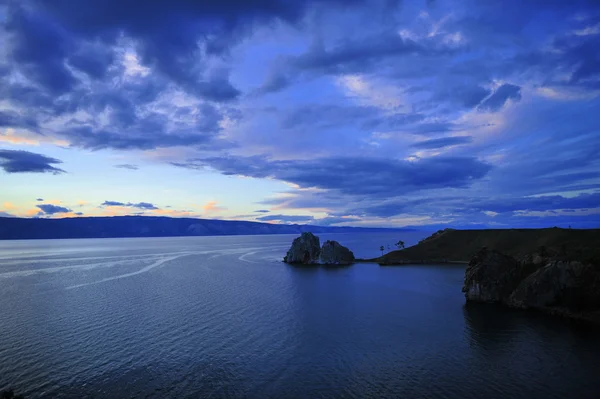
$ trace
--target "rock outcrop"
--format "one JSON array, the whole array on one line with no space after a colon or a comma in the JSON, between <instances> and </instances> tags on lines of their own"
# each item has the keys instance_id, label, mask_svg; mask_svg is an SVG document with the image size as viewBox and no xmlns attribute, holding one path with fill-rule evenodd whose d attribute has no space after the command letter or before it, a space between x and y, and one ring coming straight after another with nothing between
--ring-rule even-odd
<instances>
[{"instance_id":1,"label":"rock outcrop","mask_svg":"<svg viewBox=\"0 0 600 399\"><path fill-rule=\"evenodd\" d=\"M463 289L467 301L500 303L513 307L527 309L537 309L553 313L600 322L600 270L594 266L575 261L560 261L538 254L527 255L518 260L496 251L482 249L471 261L466 269Z\"/></svg>"},{"instance_id":2,"label":"rock outcrop","mask_svg":"<svg viewBox=\"0 0 600 399\"><path fill-rule=\"evenodd\" d=\"M284 258L284 263L295 264L301 264L308 265L317 264L319 260L320 250L320 241L318 237L309 232L305 232L301 234L302 235L294 240L291 247Z\"/></svg>"},{"instance_id":3,"label":"rock outcrop","mask_svg":"<svg viewBox=\"0 0 600 399\"><path fill-rule=\"evenodd\" d=\"M588 309L600 309L600 274L591 266L575 261L552 261L546 265L525 278L513 292L507 302L510 306L522 308L564 307L573 311L580 311Z\"/></svg>"},{"instance_id":4,"label":"rock outcrop","mask_svg":"<svg viewBox=\"0 0 600 399\"><path fill-rule=\"evenodd\" d=\"M502 302L507 299L520 281L521 269L521 265L516 260L509 256L504 255L497 251L489 250L484 248L471 260L466 269L465 273L464 284L462 289L468 301L487 302Z\"/></svg>"},{"instance_id":5,"label":"rock outcrop","mask_svg":"<svg viewBox=\"0 0 600 399\"><path fill-rule=\"evenodd\" d=\"M353 252L346 247L340 244L336 241L327 240L321 249L319 237L309 232L305 232L299 237L294 240L283 261L289 264L316 265L316 264L327 265L349 265L355 262L355 258Z\"/></svg>"},{"instance_id":6,"label":"rock outcrop","mask_svg":"<svg viewBox=\"0 0 600 399\"><path fill-rule=\"evenodd\" d=\"M321 264L328 265L348 265L353 263L355 259L353 252L346 247L340 244L336 241L327 240L323 245L320 252L319 261Z\"/></svg>"}]
</instances>

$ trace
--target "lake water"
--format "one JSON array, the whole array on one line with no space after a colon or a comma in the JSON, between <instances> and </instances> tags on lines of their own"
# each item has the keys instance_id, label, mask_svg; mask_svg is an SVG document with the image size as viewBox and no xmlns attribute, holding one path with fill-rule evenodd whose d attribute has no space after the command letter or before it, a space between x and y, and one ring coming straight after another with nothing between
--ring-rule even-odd
<instances>
[{"instance_id":1,"label":"lake water","mask_svg":"<svg viewBox=\"0 0 600 399\"><path fill-rule=\"evenodd\" d=\"M466 306L461 290L464 265L383 267L369 263L333 269L291 267L279 262L295 236L259 236L19 241L0 241L0 390L11 387L27 397L78 398L162 397L303 398L600 398L600 331L564 320L487 305ZM409 245L423 237L424 233L321 235L321 239L335 239L352 248L359 257L377 256L379 245L389 245L401 238Z\"/></svg>"}]
</instances>

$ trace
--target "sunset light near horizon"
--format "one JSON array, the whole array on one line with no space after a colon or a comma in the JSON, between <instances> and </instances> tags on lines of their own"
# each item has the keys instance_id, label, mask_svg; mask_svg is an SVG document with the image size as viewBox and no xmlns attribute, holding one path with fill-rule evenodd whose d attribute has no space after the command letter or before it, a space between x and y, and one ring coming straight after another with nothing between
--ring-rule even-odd
<instances>
[{"instance_id":1,"label":"sunset light near horizon","mask_svg":"<svg viewBox=\"0 0 600 399\"><path fill-rule=\"evenodd\" d=\"M475 1L252 0L137 2L129 0L45 1L0 1L0 217L57 217L144 215L339 226L390 227L600 227L600 3L595 1Z\"/></svg>"}]
</instances>

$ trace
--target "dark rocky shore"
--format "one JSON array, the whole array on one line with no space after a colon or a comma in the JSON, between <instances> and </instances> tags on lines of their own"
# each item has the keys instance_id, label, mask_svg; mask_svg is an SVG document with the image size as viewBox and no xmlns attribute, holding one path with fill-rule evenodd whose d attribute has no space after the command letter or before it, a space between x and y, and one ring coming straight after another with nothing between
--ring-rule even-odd
<instances>
[{"instance_id":1,"label":"dark rocky shore","mask_svg":"<svg viewBox=\"0 0 600 399\"><path fill-rule=\"evenodd\" d=\"M467 301L478 302L499 303L515 308L540 310L549 313L600 323L600 266L573 260L561 260L539 252L517 259L503 254L497 251L484 248L473 258L466 268L463 289Z\"/></svg>"},{"instance_id":2,"label":"dark rocky shore","mask_svg":"<svg viewBox=\"0 0 600 399\"><path fill-rule=\"evenodd\" d=\"M375 259L356 259L350 250L335 241L326 241L321 248L319 238L311 233L304 233L294 241L284 260L285 263L305 265L348 265L360 262L371 262L386 266L409 264L448 263L467 263L462 291L469 302L498 303L515 308L540 310L548 313L580 319L600 324L600 230L577 230L552 228L548 229L484 230L441 230L421 241L417 245L387 254Z\"/></svg>"}]
</instances>

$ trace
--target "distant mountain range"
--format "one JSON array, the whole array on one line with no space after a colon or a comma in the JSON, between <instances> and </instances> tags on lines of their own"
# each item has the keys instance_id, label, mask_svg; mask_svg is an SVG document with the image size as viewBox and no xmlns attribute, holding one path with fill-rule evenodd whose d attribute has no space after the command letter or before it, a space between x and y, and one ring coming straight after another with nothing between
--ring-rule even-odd
<instances>
[{"instance_id":1,"label":"distant mountain range","mask_svg":"<svg viewBox=\"0 0 600 399\"><path fill-rule=\"evenodd\" d=\"M409 231L413 229L396 229L345 227L331 227L307 225L296 225L272 224L256 222L201 219L140 216L117 216L113 217L89 217L54 219L29 218L12 218L0 217L0 240L19 239L55 239L78 238L153 237L198 236L241 235L292 234L298 234L309 231L315 233L377 232L390 231Z\"/></svg>"}]
</instances>

